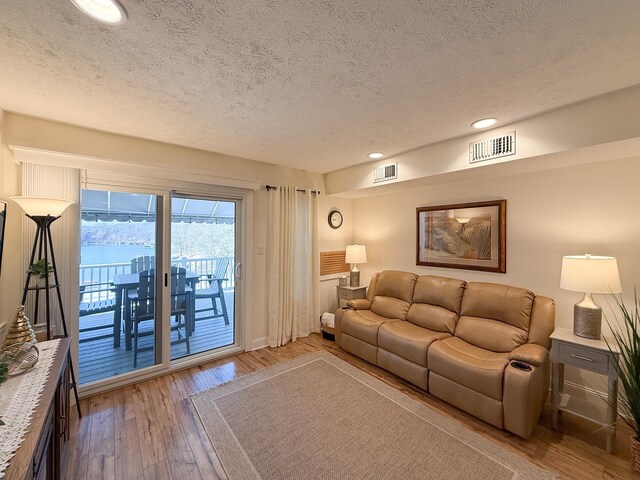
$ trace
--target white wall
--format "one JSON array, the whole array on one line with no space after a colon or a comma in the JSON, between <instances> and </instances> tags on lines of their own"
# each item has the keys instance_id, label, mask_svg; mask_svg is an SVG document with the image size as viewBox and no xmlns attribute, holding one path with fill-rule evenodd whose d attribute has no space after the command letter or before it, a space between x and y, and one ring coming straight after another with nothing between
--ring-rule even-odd
<instances>
[{"instance_id":1,"label":"white wall","mask_svg":"<svg viewBox=\"0 0 640 480\"><path fill-rule=\"evenodd\" d=\"M559 289L561 261L562 255L588 253L617 256L626 301L631 302L634 285L640 285L640 223L638 212L640 201L640 157L509 176L418 188L402 192L357 199L354 205L354 241L366 245L369 262L361 267L363 281L368 281L372 273L385 269L395 269L460 278L470 281L486 281L520 286L555 299L557 306L557 326L572 327L573 304L580 300L581 294ZM507 274L419 266L415 264L416 234L416 207L477 201L507 198ZM601 387L600 380L568 371L568 379L576 383ZM596 296L606 313L606 297Z\"/></svg>"}]
</instances>

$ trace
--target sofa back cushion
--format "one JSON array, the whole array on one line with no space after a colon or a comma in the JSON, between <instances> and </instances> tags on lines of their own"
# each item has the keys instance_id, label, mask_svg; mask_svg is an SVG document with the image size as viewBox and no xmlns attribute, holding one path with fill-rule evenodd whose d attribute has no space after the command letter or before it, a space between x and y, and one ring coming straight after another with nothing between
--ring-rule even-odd
<instances>
[{"instance_id":1,"label":"sofa back cushion","mask_svg":"<svg viewBox=\"0 0 640 480\"><path fill-rule=\"evenodd\" d=\"M434 331L454 333L460 310L466 282L456 279L438 276L424 275L417 278L412 304L409 309L407 319L417 325Z\"/></svg>"},{"instance_id":2,"label":"sofa back cushion","mask_svg":"<svg viewBox=\"0 0 640 480\"><path fill-rule=\"evenodd\" d=\"M371 310L378 315L389 318L395 318L406 320L413 296L417 275L412 273L388 270L380 273L375 284L375 291L372 299Z\"/></svg>"},{"instance_id":3,"label":"sofa back cushion","mask_svg":"<svg viewBox=\"0 0 640 480\"><path fill-rule=\"evenodd\" d=\"M487 283L473 282L468 284L463 296L460 315L454 335L471 344L497 352L508 352L527 342L531 313L535 295L530 290L504 285Z\"/></svg>"}]
</instances>

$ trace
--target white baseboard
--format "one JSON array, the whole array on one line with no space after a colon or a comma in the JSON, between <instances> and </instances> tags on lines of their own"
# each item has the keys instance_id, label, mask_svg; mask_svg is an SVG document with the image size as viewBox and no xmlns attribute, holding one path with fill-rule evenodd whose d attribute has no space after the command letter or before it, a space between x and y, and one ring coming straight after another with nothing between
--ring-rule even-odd
<instances>
[{"instance_id":1,"label":"white baseboard","mask_svg":"<svg viewBox=\"0 0 640 480\"><path fill-rule=\"evenodd\" d=\"M262 337L252 340L250 346L249 351L256 350L267 346L268 344L268 337L264 336L266 337Z\"/></svg>"}]
</instances>

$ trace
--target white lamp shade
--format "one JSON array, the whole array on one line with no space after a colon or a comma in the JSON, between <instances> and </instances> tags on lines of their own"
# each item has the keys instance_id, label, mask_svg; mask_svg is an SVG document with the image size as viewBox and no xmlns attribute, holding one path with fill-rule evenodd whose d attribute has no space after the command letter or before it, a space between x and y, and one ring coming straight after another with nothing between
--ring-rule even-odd
<instances>
[{"instance_id":1,"label":"white lamp shade","mask_svg":"<svg viewBox=\"0 0 640 480\"><path fill-rule=\"evenodd\" d=\"M357 264L366 263L367 261L366 253L366 249L364 245L355 244L346 246L345 263Z\"/></svg>"},{"instance_id":2,"label":"white lamp shade","mask_svg":"<svg viewBox=\"0 0 640 480\"><path fill-rule=\"evenodd\" d=\"M586 255L563 256L560 287L566 290L589 293L608 294L617 294L622 292L621 285L616 258L607 256L593 256L588 254Z\"/></svg>"},{"instance_id":3,"label":"white lamp shade","mask_svg":"<svg viewBox=\"0 0 640 480\"><path fill-rule=\"evenodd\" d=\"M60 216L66 208L75 202L70 200L35 197L15 196L10 198L18 204L23 209L25 213L31 216Z\"/></svg>"}]
</instances>

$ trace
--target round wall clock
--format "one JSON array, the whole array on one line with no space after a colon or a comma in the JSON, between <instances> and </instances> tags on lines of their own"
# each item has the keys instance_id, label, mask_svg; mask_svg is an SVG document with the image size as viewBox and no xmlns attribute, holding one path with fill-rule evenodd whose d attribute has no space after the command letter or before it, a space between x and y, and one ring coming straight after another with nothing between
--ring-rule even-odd
<instances>
[{"instance_id":1,"label":"round wall clock","mask_svg":"<svg viewBox=\"0 0 640 480\"><path fill-rule=\"evenodd\" d=\"M341 213L337 210L331 210L329 213L328 218L328 222L330 227L334 229L338 228L342 225L343 221L343 217Z\"/></svg>"}]
</instances>

